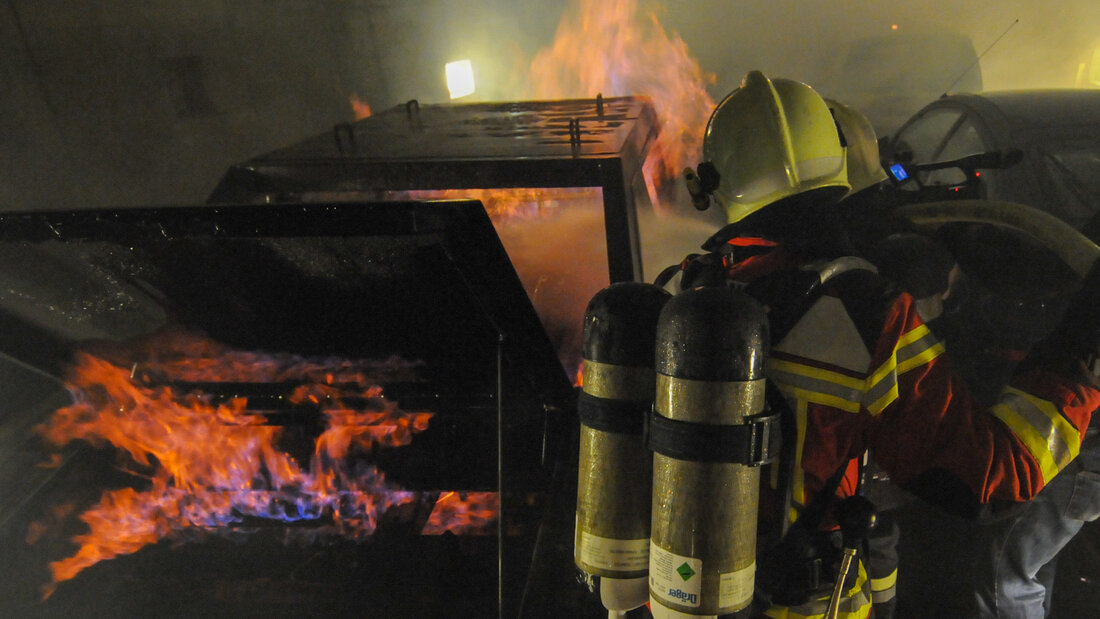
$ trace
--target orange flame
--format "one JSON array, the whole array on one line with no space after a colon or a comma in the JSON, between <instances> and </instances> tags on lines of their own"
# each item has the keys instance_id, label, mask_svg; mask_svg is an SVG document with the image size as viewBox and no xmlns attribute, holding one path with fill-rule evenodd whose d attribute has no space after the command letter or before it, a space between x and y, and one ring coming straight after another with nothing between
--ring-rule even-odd
<instances>
[{"instance_id":1,"label":"orange flame","mask_svg":"<svg viewBox=\"0 0 1100 619\"><path fill-rule=\"evenodd\" d=\"M529 66L522 69L526 74L515 76L515 83L528 84L514 94L519 98L539 99L594 98L598 93L607 96L646 96L652 100L661 128L645 164L646 182L658 210L669 210L669 205L661 205L658 190L675 180L684 167L696 165L701 159L702 134L715 104L706 87L716 81L715 74L704 71L679 36L666 32L653 12L641 14L637 0L576 0L559 24L554 41L536 54ZM494 203L500 195L510 195L504 201L514 201L514 195L507 190L483 190L476 194L470 191L456 192L455 197L471 197ZM358 120L370 115L370 106L353 94L349 99ZM532 200L519 198L518 203L529 204Z\"/></svg>"},{"instance_id":2,"label":"orange flame","mask_svg":"<svg viewBox=\"0 0 1100 619\"><path fill-rule=\"evenodd\" d=\"M680 37L663 29L654 12L642 13L636 0L574 0L559 25L553 42L537 53L528 66L521 65L513 81L522 85L515 93L516 98L543 99L584 98L638 95L651 99L661 128L644 164L643 176L656 213L666 215L690 203L678 179L682 168L698 165L702 158L702 137L715 103L706 88L715 82L715 76L703 70ZM555 341L564 366L571 375L579 362L580 329L586 301L608 282L607 273L598 262L606 262L606 248L595 243L591 234L602 235L602 230L592 225L573 237L543 235L541 244L527 242L528 230L538 227L529 220L566 210L557 206L600 208L602 197L596 189L534 188L393 192L386 199L478 199L484 204L547 331ZM546 269L567 254L574 268L561 274Z\"/></svg>"},{"instance_id":3,"label":"orange flame","mask_svg":"<svg viewBox=\"0 0 1100 619\"><path fill-rule=\"evenodd\" d=\"M359 98L357 94L353 93L349 98L349 102L352 108L355 120L361 120L371 116L372 112L371 107L368 102Z\"/></svg>"},{"instance_id":4,"label":"orange flame","mask_svg":"<svg viewBox=\"0 0 1100 619\"><path fill-rule=\"evenodd\" d=\"M601 189L594 187L567 187L565 188L514 188L480 189L413 190L398 192L386 192L386 197L417 200L468 199L481 201L488 215L499 230L502 224L543 217L571 209L602 205Z\"/></svg>"},{"instance_id":5,"label":"orange flame","mask_svg":"<svg viewBox=\"0 0 1100 619\"><path fill-rule=\"evenodd\" d=\"M534 99L593 97L598 93L608 96L644 95L652 99L661 129L646 164L646 179L659 185L677 177L682 168L700 162L703 131L715 104L705 87L715 82L715 75L704 72L681 38L666 32L653 12L640 19L637 0L581 0L574 4L574 14L566 16L560 24L554 42L536 55L529 69Z\"/></svg>"},{"instance_id":6,"label":"orange flame","mask_svg":"<svg viewBox=\"0 0 1100 619\"><path fill-rule=\"evenodd\" d=\"M459 528L464 531L475 533L488 533L497 523L496 515L500 509L500 498L498 493L490 492L466 493L448 492L439 498L422 533L427 534L441 534Z\"/></svg>"},{"instance_id":7,"label":"orange flame","mask_svg":"<svg viewBox=\"0 0 1100 619\"><path fill-rule=\"evenodd\" d=\"M362 455L375 448L408 445L416 433L427 429L432 412L404 412L381 394L380 379L415 375L416 364L393 358L383 362L341 359L309 359L287 354L265 354L237 351L194 335L162 334L127 350L114 350L102 356L79 352L67 378L75 403L56 411L49 423L39 428L44 437L58 446L77 439L115 446L151 472L149 489L125 488L104 493L99 503L79 516L90 529L73 540L80 546L74 556L50 564L55 585L100 561L136 551L149 544L184 531L202 531L239 523L247 517L283 520L330 520L336 533L354 540L371 534L386 509L418 500L415 492L404 491L386 481L382 472L352 455ZM276 383L297 384L286 399L291 406L309 403L323 412L326 422L306 471L276 444L283 429L265 424L266 418L247 409L249 398L206 392L199 387L221 384ZM492 492L461 500L449 498L425 532L482 532L500 511ZM28 538L38 538L42 531L32 530Z\"/></svg>"}]
</instances>

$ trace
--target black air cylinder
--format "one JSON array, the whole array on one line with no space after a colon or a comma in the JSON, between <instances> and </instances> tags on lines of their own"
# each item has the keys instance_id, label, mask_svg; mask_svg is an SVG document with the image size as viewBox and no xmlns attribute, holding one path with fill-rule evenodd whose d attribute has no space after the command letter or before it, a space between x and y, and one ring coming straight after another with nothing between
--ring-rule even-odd
<instances>
[{"instance_id":1,"label":"black air cylinder","mask_svg":"<svg viewBox=\"0 0 1100 619\"><path fill-rule=\"evenodd\" d=\"M666 304L659 319L655 358L657 378L655 412L649 432L654 450L652 516L649 586L654 617L711 616L735 613L750 606L754 587L759 468L761 452L770 442L767 435L775 426L756 417L765 409L765 375L768 346L768 322L762 307L748 295L726 286L685 291Z\"/></svg>"},{"instance_id":2,"label":"black air cylinder","mask_svg":"<svg viewBox=\"0 0 1100 619\"><path fill-rule=\"evenodd\" d=\"M644 604L648 597L646 575L648 567L652 457L644 442L643 427L652 407L656 383L654 365L656 328L661 309L672 295L656 285L626 281L606 287L592 298L586 310L583 335L583 373L579 407L581 423L575 542L575 564L589 575L600 576L601 599L608 610L629 610Z\"/></svg>"}]
</instances>

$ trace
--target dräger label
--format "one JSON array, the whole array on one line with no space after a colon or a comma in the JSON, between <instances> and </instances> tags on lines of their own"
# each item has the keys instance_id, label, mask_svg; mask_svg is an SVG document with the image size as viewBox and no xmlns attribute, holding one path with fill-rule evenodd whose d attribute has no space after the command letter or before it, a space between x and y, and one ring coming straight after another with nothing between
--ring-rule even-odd
<instances>
[{"instance_id":1,"label":"dr\u00e4ger label","mask_svg":"<svg viewBox=\"0 0 1100 619\"><path fill-rule=\"evenodd\" d=\"M580 561L591 567L607 570L625 572L633 572L644 571L648 566L650 541L648 537L639 539L627 540L608 538L595 535L584 531L580 531L577 546Z\"/></svg>"},{"instance_id":2,"label":"dr\u00e4ger label","mask_svg":"<svg viewBox=\"0 0 1100 619\"><path fill-rule=\"evenodd\" d=\"M651 594L664 601L688 607L697 607L701 604L702 573L702 560L695 558L677 555L654 544L650 544L649 581Z\"/></svg>"},{"instance_id":3,"label":"dr\u00e4ger label","mask_svg":"<svg viewBox=\"0 0 1100 619\"><path fill-rule=\"evenodd\" d=\"M737 571L720 574L719 595L719 608L726 608L740 605L751 599L754 591L755 571L755 561L748 566Z\"/></svg>"}]
</instances>

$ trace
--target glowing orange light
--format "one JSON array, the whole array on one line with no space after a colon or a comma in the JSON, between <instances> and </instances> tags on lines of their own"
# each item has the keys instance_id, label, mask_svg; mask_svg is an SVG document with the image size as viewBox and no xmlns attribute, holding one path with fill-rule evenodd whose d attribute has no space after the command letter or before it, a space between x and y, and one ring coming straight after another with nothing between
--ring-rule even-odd
<instances>
[{"instance_id":1,"label":"glowing orange light","mask_svg":"<svg viewBox=\"0 0 1100 619\"><path fill-rule=\"evenodd\" d=\"M520 188L417 190L395 192L383 192L384 199L438 200L453 199L472 199L481 201L490 218L497 227L512 220L535 219L569 208L592 206L602 206L602 195L599 188L590 187L578 188Z\"/></svg>"},{"instance_id":2,"label":"glowing orange light","mask_svg":"<svg viewBox=\"0 0 1100 619\"><path fill-rule=\"evenodd\" d=\"M468 534L487 534L492 532L495 527L500 508L500 498L498 493L492 492L466 493L448 492L439 498L422 532L426 535L436 535L451 531L459 530Z\"/></svg>"},{"instance_id":3,"label":"glowing orange light","mask_svg":"<svg viewBox=\"0 0 1100 619\"><path fill-rule=\"evenodd\" d=\"M372 111L369 103L359 98L357 94L353 94L348 98L353 111L355 120L360 120L372 116Z\"/></svg>"},{"instance_id":4,"label":"glowing orange light","mask_svg":"<svg viewBox=\"0 0 1100 619\"><path fill-rule=\"evenodd\" d=\"M899 28L898 24L892 24L890 29L895 31L899 29Z\"/></svg>"}]
</instances>

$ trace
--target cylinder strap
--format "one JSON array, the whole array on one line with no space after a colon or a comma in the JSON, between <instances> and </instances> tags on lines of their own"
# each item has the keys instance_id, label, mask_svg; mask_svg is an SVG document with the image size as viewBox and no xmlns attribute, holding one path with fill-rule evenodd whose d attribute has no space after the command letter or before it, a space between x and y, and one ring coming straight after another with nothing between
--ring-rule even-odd
<instances>
[{"instance_id":1,"label":"cylinder strap","mask_svg":"<svg viewBox=\"0 0 1100 619\"><path fill-rule=\"evenodd\" d=\"M773 461L779 454L780 435L779 414L771 414L746 418L747 423L736 425L724 425L692 423L674 420L655 412L649 417L648 438L649 449L665 456L680 460L709 463L737 463L752 466L759 466Z\"/></svg>"},{"instance_id":2,"label":"cylinder strap","mask_svg":"<svg viewBox=\"0 0 1100 619\"><path fill-rule=\"evenodd\" d=\"M578 415L582 424L596 430L613 433L622 434L639 435L643 434L646 418L652 409L652 401L621 400L596 397L582 391L579 395L578 404Z\"/></svg>"}]
</instances>

